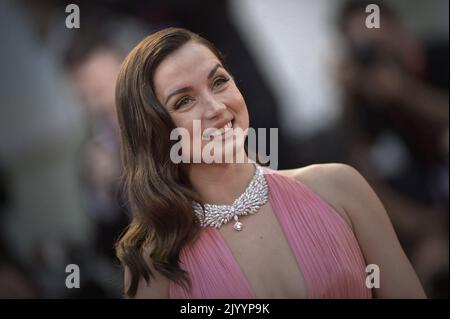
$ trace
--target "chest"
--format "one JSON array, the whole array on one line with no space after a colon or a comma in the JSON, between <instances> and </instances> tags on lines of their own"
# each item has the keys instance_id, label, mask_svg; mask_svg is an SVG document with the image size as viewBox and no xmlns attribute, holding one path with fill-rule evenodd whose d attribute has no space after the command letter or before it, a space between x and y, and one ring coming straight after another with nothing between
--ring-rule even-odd
<instances>
[{"instance_id":1,"label":"chest","mask_svg":"<svg viewBox=\"0 0 450 319\"><path fill-rule=\"evenodd\" d=\"M240 221L243 225L242 231L237 231L233 229L233 221L228 224L223 226L218 230L240 268L252 290L257 298L307 298L307 293L304 279L300 269L294 252L291 247L284 231L283 227L279 222L269 202L260 208L259 212L254 215L240 217Z\"/></svg>"}]
</instances>

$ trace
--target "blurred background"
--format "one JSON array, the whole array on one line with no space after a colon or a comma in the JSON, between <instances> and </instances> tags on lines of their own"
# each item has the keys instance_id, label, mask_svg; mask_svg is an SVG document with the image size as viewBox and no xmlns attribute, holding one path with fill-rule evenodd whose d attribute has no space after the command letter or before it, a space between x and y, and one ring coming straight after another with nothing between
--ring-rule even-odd
<instances>
[{"instance_id":1,"label":"blurred background","mask_svg":"<svg viewBox=\"0 0 450 319\"><path fill-rule=\"evenodd\" d=\"M151 32L170 26L185 27L211 40L224 54L248 105L252 127L279 128L278 169L294 168L315 163L342 162L354 166L367 178L385 205L402 244L430 298L448 298L449 108L448 99L449 71L448 54L449 4L448 0L344 1L315 0L121 1L58 1L54 0L24 1L0 0L0 298L121 298L122 274L113 250L114 241L129 220L129 212L120 195L118 180L121 171L114 97L115 80L122 61L129 50ZM379 3L381 22L380 29L368 29L365 25L367 3ZM67 264L80 265L80 289L67 289L65 284ZM70 3L76 3L80 10L80 28L67 29L65 8Z\"/></svg>"}]
</instances>

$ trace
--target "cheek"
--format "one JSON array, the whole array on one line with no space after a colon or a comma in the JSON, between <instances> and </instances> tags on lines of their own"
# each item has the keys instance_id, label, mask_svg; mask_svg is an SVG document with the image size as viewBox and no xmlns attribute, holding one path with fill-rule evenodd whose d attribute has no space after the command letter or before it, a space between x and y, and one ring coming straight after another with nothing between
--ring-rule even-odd
<instances>
[{"instance_id":1,"label":"cheek","mask_svg":"<svg viewBox=\"0 0 450 319\"><path fill-rule=\"evenodd\" d=\"M189 136L189 140L184 140L183 144L188 143L192 143L195 136L194 133L194 120L199 118L197 118L189 114L183 113L185 114L178 114L174 116L172 116L173 121L176 128L182 128L186 130L188 132Z\"/></svg>"},{"instance_id":2,"label":"cheek","mask_svg":"<svg viewBox=\"0 0 450 319\"><path fill-rule=\"evenodd\" d=\"M246 112L247 108L243 97L241 93L235 84L233 82L233 86L230 89L229 93L230 105L236 112Z\"/></svg>"},{"instance_id":3,"label":"cheek","mask_svg":"<svg viewBox=\"0 0 450 319\"><path fill-rule=\"evenodd\" d=\"M248 110L244 99L242 95L238 89L236 87L236 89L233 93L232 98L230 101L230 106L236 114L238 117L238 119L244 127L249 125L249 119Z\"/></svg>"},{"instance_id":4,"label":"cheek","mask_svg":"<svg viewBox=\"0 0 450 319\"><path fill-rule=\"evenodd\" d=\"M181 118L175 117L173 117L173 120L175 127L181 128L185 128L186 129L190 132L192 131L193 122L192 121L185 118L179 117Z\"/></svg>"},{"instance_id":5,"label":"cheek","mask_svg":"<svg viewBox=\"0 0 450 319\"><path fill-rule=\"evenodd\" d=\"M248 118L248 111L245 101L242 96L241 94L238 101L239 105L239 108L240 106L239 111L243 114L245 114Z\"/></svg>"}]
</instances>

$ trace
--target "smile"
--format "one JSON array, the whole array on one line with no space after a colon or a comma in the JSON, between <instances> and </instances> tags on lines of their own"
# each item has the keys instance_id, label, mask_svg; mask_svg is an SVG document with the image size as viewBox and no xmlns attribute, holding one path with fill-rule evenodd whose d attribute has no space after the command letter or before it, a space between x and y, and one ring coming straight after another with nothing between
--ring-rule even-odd
<instances>
[{"instance_id":1,"label":"smile","mask_svg":"<svg viewBox=\"0 0 450 319\"><path fill-rule=\"evenodd\" d=\"M220 128L213 128L215 127L205 129L203 133L202 137L204 140L208 140L212 137L217 138L224 137L225 135L229 136L225 133L231 132L234 125L234 120L232 120Z\"/></svg>"}]
</instances>

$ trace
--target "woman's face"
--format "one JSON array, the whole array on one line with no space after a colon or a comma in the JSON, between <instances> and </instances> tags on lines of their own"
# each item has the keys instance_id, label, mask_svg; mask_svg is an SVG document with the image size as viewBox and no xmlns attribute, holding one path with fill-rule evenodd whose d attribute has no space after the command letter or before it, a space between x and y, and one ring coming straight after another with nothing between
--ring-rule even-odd
<instances>
[{"instance_id":1,"label":"woman's face","mask_svg":"<svg viewBox=\"0 0 450 319\"><path fill-rule=\"evenodd\" d=\"M194 134L194 120L198 120L197 125L200 124L201 134L205 132L205 129L212 128L220 129L232 125L233 129L241 129L245 131L249 126L249 118L247 108L244 100L232 77L223 67L217 56L205 46L194 41L190 41L164 59L157 68L153 77L155 92L158 100L169 113L176 127L185 128L189 133L191 138L190 143L191 159L192 155L193 145L201 145L201 150L210 141ZM228 130L226 134L213 138L214 142L223 143L231 138Z\"/></svg>"}]
</instances>

